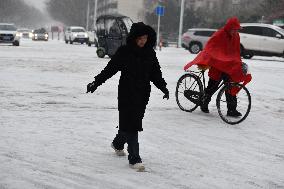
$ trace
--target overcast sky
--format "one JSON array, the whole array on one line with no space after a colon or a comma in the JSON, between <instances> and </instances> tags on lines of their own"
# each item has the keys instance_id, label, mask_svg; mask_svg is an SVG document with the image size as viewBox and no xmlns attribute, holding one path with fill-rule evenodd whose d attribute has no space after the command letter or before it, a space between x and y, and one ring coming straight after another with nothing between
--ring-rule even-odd
<instances>
[{"instance_id":1,"label":"overcast sky","mask_svg":"<svg viewBox=\"0 0 284 189\"><path fill-rule=\"evenodd\" d=\"M32 5L37 8L41 10L44 10L45 6L44 2L47 0L23 0L26 2L31 5Z\"/></svg>"}]
</instances>

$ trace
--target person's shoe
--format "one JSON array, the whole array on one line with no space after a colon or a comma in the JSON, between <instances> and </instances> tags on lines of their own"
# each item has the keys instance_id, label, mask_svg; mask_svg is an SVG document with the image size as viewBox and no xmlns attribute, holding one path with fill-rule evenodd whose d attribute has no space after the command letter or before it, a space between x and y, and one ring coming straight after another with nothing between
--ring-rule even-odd
<instances>
[{"instance_id":1,"label":"person's shoe","mask_svg":"<svg viewBox=\"0 0 284 189\"><path fill-rule=\"evenodd\" d=\"M127 154L123 151L125 150L117 150L114 146L112 142L111 145L111 146L114 150L117 156L124 156Z\"/></svg>"},{"instance_id":2,"label":"person's shoe","mask_svg":"<svg viewBox=\"0 0 284 189\"><path fill-rule=\"evenodd\" d=\"M227 116L234 117L238 117L242 116L242 114L236 110L228 110L227 112Z\"/></svg>"},{"instance_id":3,"label":"person's shoe","mask_svg":"<svg viewBox=\"0 0 284 189\"><path fill-rule=\"evenodd\" d=\"M137 163L133 164L129 164L130 168L134 169L138 171L145 171L145 166L141 163Z\"/></svg>"}]
</instances>

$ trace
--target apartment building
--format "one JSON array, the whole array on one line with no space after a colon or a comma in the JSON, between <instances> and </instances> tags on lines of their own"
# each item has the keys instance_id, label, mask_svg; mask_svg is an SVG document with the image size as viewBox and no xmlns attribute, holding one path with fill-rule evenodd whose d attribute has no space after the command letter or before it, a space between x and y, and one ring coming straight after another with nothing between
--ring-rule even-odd
<instances>
[{"instance_id":1,"label":"apartment building","mask_svg":"<svg viewBox=\"0 0 284 189\"><path fill-rule=\"evenodd\" d=\"M186 7L189 8L196 10L199 8L207 7L208 9L212 9L221 1L219 0L189 0L187 1L186 2Z\"/></svg>"},{"instance_id":2,"label":"apartment building","mask_svg":"<svg viewBox=\"0 0 284 189\"><path fill-rule=\"evenodd\" d=\"M106 14L116 14L116 13L125 15L131 18L134 22L143 21L145 20L144 5L144 0L98 0L97 5L98 6L97 10L97 14L98 16Z\"/></svg>"}]
</instances>

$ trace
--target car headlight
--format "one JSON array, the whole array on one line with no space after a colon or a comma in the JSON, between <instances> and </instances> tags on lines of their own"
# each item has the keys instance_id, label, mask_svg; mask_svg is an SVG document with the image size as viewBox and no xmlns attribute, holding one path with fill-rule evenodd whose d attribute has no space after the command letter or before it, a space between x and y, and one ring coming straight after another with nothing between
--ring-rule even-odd
<instances>
[{"instance_id":1,"label":"car headlight","mask_svg":"<svg viewBox=\"0 0 284 189\"><path fill-rule=\"evenodd\" d=\"M86 32L85 35L86 39L88 36L88 34Z\"/></svg>"},{"instance_id":2,"label":"car headlight","mask_svg":"<svg viewBox=\"0 0 284 189\"><path fill-rule=\"evenodd\" d=\"M48 38L48 34L45 34L45 38Z\"/></svg>"},{"instance_id":3,"label":"car headlight","mask_svg":"<svg viewBox=\"0 0 284 189\"><path fill-rule=\"evenodd\" d=\"M35 37L37 37L37 34L34 34Z\"/></svg>"},{"instance_id":4,"label":"car headlight","mask_svg":"<svg viewBox=\"0 0 284 189\"><path fill-rule=\"evenodd\" d=\"M17 32L16 35L17 37L21 37L21 33Z\"/></svg>"},{"instance_id":5,"label":"car headlight","mask_svg":"<svg viewBox=\"0 0 284 189\"><path fill-rule=\"evenodd\" d=\"M77 37L77 34L72 34L73 37Z\"/></svg>"},{"instance_id":6,"label":"car headlight","mask_svg":"<svg viewBox=\"0 0 284 189\"><path fill-rule=\"evenodd\" d=\"M32 38L33 37L33 33L29 33L29 37Z\"/></svg>"}]
</instances>

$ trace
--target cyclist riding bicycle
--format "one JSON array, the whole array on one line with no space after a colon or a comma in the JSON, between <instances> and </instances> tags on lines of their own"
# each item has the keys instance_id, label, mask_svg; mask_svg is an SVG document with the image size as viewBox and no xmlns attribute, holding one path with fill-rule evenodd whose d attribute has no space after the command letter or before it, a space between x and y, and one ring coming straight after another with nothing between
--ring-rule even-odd
<instances>
[{"instance_id":1,"label":"cyclist riding bicycle","mask_svg":"<svg viewBox=\"0 0 284 189\"><path fill-rule=\"evenodd\" d=\"M197 65L203 68L210 68L208 73L209 79L207 87L205 90L205 95L202 100L201 109L204 113L209 113L208 105L211 100L212 95L215 93L218 88L219 83L223 80L233 82L243 82L243 85L247 84L251 79L251 74L244 73L242 67L242 63L240 53L240 38L238 32L241 27L238 18L234 17L228 19L226 25L220 29L210 38L205 47L192 62L188 63L183 69L186 70L193 65ZM230 91L226 91L226 98L228 111L227 112L227 116L238 117L243 115L237 110L237 100L236 93Z\"/></svg>"}]
</instances>

